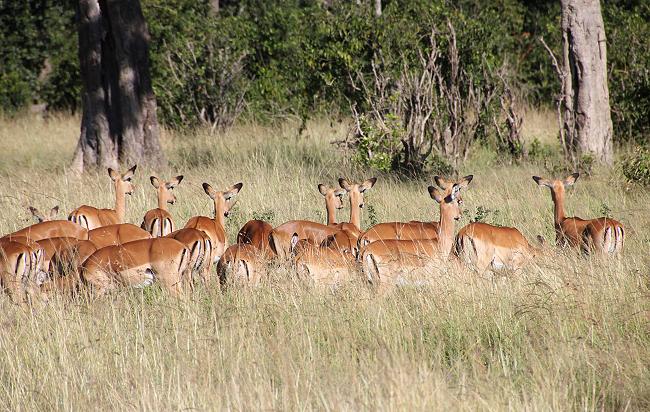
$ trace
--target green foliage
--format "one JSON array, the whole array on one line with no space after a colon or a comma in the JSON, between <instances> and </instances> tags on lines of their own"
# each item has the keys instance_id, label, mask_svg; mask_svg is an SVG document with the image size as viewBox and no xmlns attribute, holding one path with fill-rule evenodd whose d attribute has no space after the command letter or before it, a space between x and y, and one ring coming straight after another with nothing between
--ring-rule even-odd
<instances>
[{"instance_id":1,"label":"green foliage","mask_svg":"<svg viewBox=\"0 0 650 412\"><path fill-rule=\"evenodd\" d=\"M432 29L443 31L448 18L457 30L459 54L462 70L478 84L486 82L482 64L495 69L506 59L515 77L512 85L532 104L550 105L559 88L558 79L538 38L542 35L556 54L560 49L560 7L557 1L487 0L462 0L455 2L439 0L385 0L382 17L374 18L371 2L296 0L258 0L222 1L218 16L210 16L208 0L140 0L151 35L152 78L162 121L171 127L189 127L206 122L220 128L227 127L245 108L249 115L272 119L279 115L293 114L305 119L322 110L347 111L351 103L364 104L357 88L350 81L350 73L370 73L373 59L380 61L386 73L393 75L406 63L413 64ZM25 0L0 2L0 111L13 112L36 102L45 102L52 109L76 110L81 100L75 17L76 1ZM616 141L647 141L650 131L650 63L650 4L640 0L615 0L602 4L608 42L609 84ZM392 160L389 153L376 159L379 168L385 169ZM488 130L479 125L477 135L486 135ZM445 39L441 39L440 49L445 50Z\"/></svg>"},{"instance_id":2,"label":"green foliage","mask_svg":"<svg viewBox=\"0 0 650 412\"><path fill-rule=\"evenodd\" d=\"M641 147L636 149L634 153L630 155L624 160L621 163L622 172L628 181L645 186L650 186L650 149Z\"/></svg>"},{"instance_id":3,"label":"green foliage","mask_svg":"<svg viewBox=\"0 0 650 412\"><path fill-rule=\"evenodd\" d=\"M379 126L366 115L361 115L359 119L359 128L363 133L359 138L354 159L363 166L373 168L380 171L387 172L392 170L398 156L402 147L400 138L403 132L403 128L398 117L389 113L384 120L383 127Z\"/></svg>"}]
</instances>

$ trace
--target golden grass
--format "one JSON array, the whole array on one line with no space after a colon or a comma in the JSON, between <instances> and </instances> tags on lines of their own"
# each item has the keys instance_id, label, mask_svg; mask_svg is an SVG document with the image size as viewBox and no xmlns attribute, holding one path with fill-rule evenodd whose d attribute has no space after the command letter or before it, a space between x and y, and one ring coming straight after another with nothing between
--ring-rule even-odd
<instances>
[{"instance_id":1,"label":"golden grass","mask_svg":"<svg viewBox=\"0 0 650 412\"><path fill-rule=\"evenodd\" d=\"M0 408L5 409L143 409L148 410L207 409L387 409L537 410L650 409L650 284L648 277L650 238L649 191L623 186L613 170L598 170L590 179L580 179L568 196L568 213L593 218L607 211L631 229L622 259L605 262L547 248L543 257L520 273L483 277L468 271L440 273L429 287L401 289L385 297L376 297L359 278L334 293L300 284L289 270L275 269L262 288L220 292L216 286L199 288L192 298L176 301L157 289L125 290L93 302L57 300L29 314L1 299L0 351L4 361L0 371ZM194 214L212 215L210 201L199 185L205 181L220 189L242 180L244 185L227 226L231 242L243 222L261 215L276 225L293 218L324 220L323 200L316 187L319 182L334 185L339 175L361 180L374 174L350 163L328 143L345 135L345 126L322 121L310 124L305 137L297 138L294 125L272 128L245 124L223 135L166 133L162 139L171 165L154 173L161 176L186 175L176 191L178 202L169 208L179 226ZM0 154L0 173L2 177L0 233L7 233L29 224L27 202L45 210L59 203L63 215L83 203L109 208L114 201L106 172L77 177L65 171L78 135L77 118L55 118L48 121L21 119L1 121L0 138L7 149ZM518 227L531 241L538 233L553 243L552 206L548 189L539 189L529 176L545 172L533 166L506 166L484 153L468 163L461 172L476 175L464 197L466 213L458 228L480 214L488 222ZM376 185L367 195L362 224L388 220L437 219L437 208L426 192L427 180L406 181L381 175ZM146 210L156 206L155 193L147 177L155 171L138 168L135 194L127 199L127 220L139 225ZM346 220L348 210L342 210L338 219Z\"/></svg>"}]
</instances>

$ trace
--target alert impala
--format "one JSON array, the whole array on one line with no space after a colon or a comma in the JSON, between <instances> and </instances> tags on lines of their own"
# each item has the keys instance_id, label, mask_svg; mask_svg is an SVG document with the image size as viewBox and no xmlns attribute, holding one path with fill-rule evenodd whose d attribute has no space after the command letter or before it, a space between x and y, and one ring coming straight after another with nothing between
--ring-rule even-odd
<instances>
[{"instance_id":1,"label":"alert impala","mask_svg":"<svg viewBox=\"0 0 650 412\"><path fill-rule=\"evenodd\" d=\"M189 219L184 228L191 228L204 231L210 237L212 244L212 251L211 262L216 263L224 252L227 246L227 239L225 231L225 219L236 202L229 202L233 197L238 194L244 183L238 183L223 191L217 191L211 187L208 183L203 183L203 188L206 194L213 200L214 206L214 218L210 218L203 216L196 216Z\"/></svg>"},{"instance_id":2,"label":"alert impala","mask_svg":"<svg viewBox=\"0 0 650 412\"><path fill-rule=\"evenodd\" d=\"M135 165L123 174L108 167L108 173L111 179L114 183L115 195L115 209L100 209L90 206L84 205L72 211L68 217L69 220L89 230L108 225L124 223L126 208L126 195L132 195L134 188L132 181L137 165Z\"/></svg>"},{"instance_id":3,"label":"alert impala","mask_svg":"<svg viewBox=\"0 0 650 412\"><path fill-rule=\"evenodd\" d=\"M562 180L549 180L533 175L533 179L538 185L547 187L551 190L551 194L554 205L554 222L557 246L565 246L580 247L583 252L588 253L592 251L602 255L620 253L624 245L625 231L623 225L616 220L604 217L586 220L576 217L566 217L565 206L565 190L567 186L572 186L579 177L579 173L575 173Z\"/></svg>"},{"instance_id":4,"label":"alert impala","mask_svg":"<svg viewBox=\"0 0 650 412\"><path fill-rule=\"evenodd\" d=\"M454 243L454 222L461 218L461 211L462 199L460 193L472 180L469 176L453 184L449 190L442 190L430 185L428 191L431 197L439 204L440 212L440 220L436 239L404 240L389 239L375 241L369 244L361 251L360 260L365 274L371 282L381 289L394 285L404 281L409 282L411 273L422 269L427 272L448 259Z\"/></svg>"},{"instance_id":5,"label":"alert impala","mask_svg":"<svg viewBox=\"0 0 650 412\"><path fill-rule=\"evenodd\" d=\"M150 176L151 185L157 190L157 196L158 208L147 211L141 224L141 228L147 231L154 237L162 237L174 232L175 229L172 216L167 209L167 204L174 204L176 201L176 197L173 192L174 188L181 183L184 176L180 175L169 181L161 181L157 176Z\"/></svg>"}]
</instances>

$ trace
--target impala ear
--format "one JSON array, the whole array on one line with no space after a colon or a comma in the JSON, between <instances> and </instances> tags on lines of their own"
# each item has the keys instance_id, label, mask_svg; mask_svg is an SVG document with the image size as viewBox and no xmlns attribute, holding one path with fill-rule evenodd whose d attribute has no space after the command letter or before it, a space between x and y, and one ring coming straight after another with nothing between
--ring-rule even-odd
<instances>
[{"instance_id":1,"label":"impala ear","mask_svg":"<svg viewBox=\"0 0 650 412\"><path fill-rule=\"evenodd\" d=\"M473 177L473 175L468 175L459 180L458 184L460 188L464 189L468 187L469 183L472 181Z\"/></svg>"},{"instance_id":2,"label":"impala ear","mask_svg":"<svg viewBox=\"0 0 650 412\"><path fill-rule=\"evenodd\" d=\"M352 188L350 184L347 180L343 178L339 178L339 183L340 187L344 189L349 192Z\"/></svg>"},{"instance_id":3,"label":"impala ear","mask_svg":"<svg viewBox=\"0 0 650 412\"><path fill-rule=\"evenodd\" d=\"M563 184L566 186L571 186L576 182L580 175L579 173L573 173L573 174L569 176L563 180Z\"/></svg>"},{"instance_id":4,"label":"impala ear","mask_svg":"<svg viewBox=\"0 0 650 412\"><path fill-rule=\"evenodd\" d=\"M59 206L57 205L50 210L49 216L51 220L52 219L58 214L59 210Z\"/></svg>"},{"instance_id":5,"label":"impala ear","mask_svg":"<svg viewBox=\"0 0 650 412\"><path fill-rule=\"evenodd\" d=\"M441 203L444 199L444 194L438 189L434 186L428 186L428 191L432 199L434 199L437 203Z\"/></svg>"},{"instance_id":6,"label":"impala ear","mask_svg":"<svg viewBox=\"0 0 650 412\"><path fill-rule=\"evenodd\" d=\"M155 189L158 189L160 186L160 179L155 176L150 176L150 181L152 185Z\"/></svg>"},{"instance_id":7,"label":"impala ear","mask_svg":"<svg viewBox=\"0 0 650 412\"><path fill-rule=\"evenodd\" d=\"M360 185L359 190L362 194L363 193L367 190L371 189L374 185L376 183L377 179L376 176L365 181Z\"/></svg>"},{"instance_id":8,"label":"impala ear","mask_svg":"<svg viewBox=\"0 0 650 412\"><path fill-rule=\"evenodd\" d=\"M109 167L108 170L109 177L114 181L116 181L121 178L120 174L116 171L113 169Z\"/></svg>"},{"instance_id":9,"label":"impala ear","mask_svg":"<svg viewBox=\"0 0 650 412\"><path fill-rule=\"evenodd\" d=\"M532 178L538 185L547 187L552 188L553 186L552 182L549 181L543 178L537 176L533 176Z\"/></svg>"},{"instance_id":10,"label":"impala ear","mask_svg":"<svg viewBox=\"0 0 650 412\"><path fill-rule=\"evenodd\" d=\"M241 182L234 185L222 194L226 200L228 200L239 193L239 192L243 186L243 182L242 184Z\"/></svg>"},{"instance_id":11,"label":"impala ear","mask_svg":"<svg viewBox=\"0 0 650 412\"><path fill-rule=\"evenodd\" d=\"M210 198L214 200L216 195L216 191L207 183L203 183L202 186L205 192Z\"/></svg>"},{"instance_id":12,"label":"impala ear","mask_svg":"<svg viewBox=\"0 0 650 412\"><path fill-rule=\"evenodd\" d=\"M122 180L127 181L130 179L132 179L137 168L137 165L135 165L126 171L122 176Z\"/></svg>"},{"instance_id":13,"label":"impala ear","mask_svg":"<svg viewBox=\"0 0 650 412\"><path fill-rule=\"evenodd\" d=\"M347 192L344 190L343 190L339 189L341 190L336 190L334 193L335 196L339 196L340 197L344 196Z\"/></svg>"},{"instance_id":14,"label":"impala ear","mask_svg":"<svg viewBox=\"0 0 650 412\"><path fill-rule=\"evenodd\" d=\"M446 203L450 203L455 200L458 196L461 190L461 186L458 184L454 184L452 188L451 193L444 199Z\"/></svg>"},{"instance_id":15,"label":"impala ear","mask_svg":"<svg viewBox=\"0 0 650 412\"><path fill-rule=\"evenodd\" d=\"M437 186L444 190L445 190L453 184L449 181L439 176L434 176L434 180Z\"/></svg>"},{"instance_id":16,"label":"impala ear","mask_svg":"<svg viewBox=\"0 0 650 412\"><path fill-rule=\"evenodd\" d=\"M324 196L328 195L327 194L328 187L327 186L323 184L319 184L318 187L320 193Z\"/></svg>"},{"instance_id":17,"label":"impala ear","mask_svg":"<svg viewBox=\"0 0 650 412\"><path fill-rule=\"evenodd\" d=\"M44 219L40 212L35 207L31 206L29 206L28 209L32 216L36 218L36 219L39 223L44 221Z\"/></svg>"},{"instance_id":18,"label":"impala ear","mask_svg":"<svg viewBox=\"0 0 650 412\"><path fill-rule=\"evenodd\" d=\"M179 184L180 184L183 178L183 176L181 175L174 178L168 182L166 183L166 187L169 191L169 189L173 189Z\"/></svg>"}]
</instances>

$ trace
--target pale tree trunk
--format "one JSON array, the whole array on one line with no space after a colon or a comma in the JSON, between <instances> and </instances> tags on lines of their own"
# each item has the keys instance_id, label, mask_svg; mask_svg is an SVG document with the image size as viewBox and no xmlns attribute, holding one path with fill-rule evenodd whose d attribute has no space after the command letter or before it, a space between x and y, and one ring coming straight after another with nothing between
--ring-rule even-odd
<instances>
[{"instance_id":1,"label":"pale tree trunk","mask_svg":"<svg viewBox=\"0 0 650 412\"><path fill-rule=\"evenodd\" d=\"M376 17L380 17L382 14L382 4L381 0L375 0L375 15Z\"/></svg>"},{"instance_id":2,"label":"pale tree trunk","mask_svg":"<svg viewBox=\"0 0 650 412\"><path fill-rule=\"evenodd\" d=\"M581 155L590 154L598 161L611 164L613 156L612 141L613 132L609 101L607 78L606 39L599 0L562 0L562 16L564 91L563 104L565 148L575 163Z\"/></svg>"},{"instance_id":3,"label":"pale tree trunk","mask_svg":"<svg viewBox=\"0 0 650 412\"><path fill-rule=\"evenodd\" d=\"M79 54L83 91L82 98L83 112L80 137L71 167L79 172L89 169L108 167L117 168L119 163L138 164L147 164L156 168L165 163L159 140L159 132L156 111L156 101L151 84L148 53L149 35L138 0L79 0Z\"/></svg>"},{"instance_id":4,"label":"pale tree trunk","mask_svg":"<svg viewBox=\"0 0 650 412\"><path fill-rule=\"evenodd\" d=\"M210 5L210 9L209 11L211 16L216 16L219 14L220 6L220 0L210 0L209 5Z\"/></svg>"}]
</instances>

